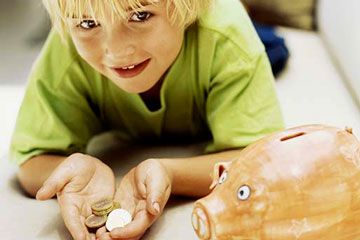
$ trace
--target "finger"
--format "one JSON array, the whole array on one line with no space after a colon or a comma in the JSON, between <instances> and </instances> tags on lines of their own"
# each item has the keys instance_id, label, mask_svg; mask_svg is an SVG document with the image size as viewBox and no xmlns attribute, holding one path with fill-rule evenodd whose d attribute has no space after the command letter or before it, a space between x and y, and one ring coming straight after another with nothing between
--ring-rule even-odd
<instances>
[{"instance_id":1,"label":"finger","mask_svg":"<svg viewBox=\"0 0 360 240\"><path fill-rule=\"evenodd\" d=\"M102 233L98 238L100 240L113 240L113 239L110 235L109 233L105 232L106 233Z\"/></svg>"},{"instance_id":2,"label":"finger","mask_svg":"<svg viewBox=\"0 0 360 240\"><path fill-rule=\"evenodd\" d=\"M122 238L121 240L137 240L141 239L141 238L143 235L140 236L132 238L125 238L127 239ZM113 237L112 240L115 240Z\"/></svg>"},{"instance_id":3,"label":"finger","mask_svg":"<svg viewBox=\"0 0 360 240\"><path fill-rule=\"evenodd\" d=\"M170 187L169 184L165 184L169 181L164 181L164 177L161 171L154 171L150 174L151 173L140 171L144 169L138 168L135 172L135 180L138 189L143 197L144 193L146 194L147 209L151 214L156 215L160 214L161 209L165 204L165 200L169 197L165 195L167 192L166 190ZM143 189L145 186L145 190Z\"/></svg>"},{"instance_id":4,"label":"finger","mask_svg":"<svg viewBox=\"0 0 360 240\"><path fill-rule=\"evenodd\" d=\"M145 184L146 179L146 175L141 173L140 171L135 171L135 175L136 183L137 188L141 197L145 199L147 195L147 192Z\"/></svg>"},{"instance_id":5,"label":"finger","mask_svg":"<svg viewBox=\"0 0 360 240\"><path fill-rule=\"evenodd\" d=\"M62 164L54 170L54 171L50 176L43 184L43 185L37 193L36 195L36 199L41 200L46 200L51 198L55 196L56 193L61 191L66 184L72 179L73 173L71 166L65 165L66 164Z\"/></svg>"},{"instance_id":6,"label":"finger","mask_svg":"<svg viewBox=\"0 0 360 240\"><path fill-rule=\"evenodd\" d=\"M125 240L137 240L142 239L140 238L144 235L142 234L143 235L133 238L129 238Z\"/></svg>"},{"instance_id":7,"label":"finger","mask_svg":"<svg viewBox=\"0 0 360 240\"><path fill-rule=\"evenodd\" d=\"M90 240L96 240L96 238L95 234L90 234Z\"/></svg>"},{"instance_id":8,"label":"finger","mask_svg":"<svg viewBox=\"0 0 360 240\"><path fill-rule=\"evenodd\" d=\"M138 212L135 217L134 220L124 227L118 228L113 229L110 233L111 238L122 238L120 239L126 238L124 239L131 238L135 238L144 234L145 231L150 227L153 222L155 218L155 217L144 210Z\"/></svg>"},{"instance_id":9,"label":"finger","mask_svg":"<svg viewBox=\"0 0 360 240\"><path fill-rule=\"evenodd\" d=\"M115 240L120 238L112 238L110 235L110 233L103 233L103 234L99 236L96 240ZM140 239L142 235L140 236L139 236L135 238L121 238L121 240L138 240Z\"/></svg>"},{"instance_id":10,"label":"finger","mask_svg":"<svg viewBox=\"0 0 360 240\"><path fill-rule=\"evenodd\" d=\"M96 232L96 237L99 238L100 238L101 235L107 232L106 228L104 227L106 226L99 228Z\"/></svg>"},{"instance_id":11,"label":"finger","mask_svg":"<svg viewBox=\"0 0 360 240\"><path fill-rule=\"evenodd\" d=\"M137 240L142 239L140 238L144 235L142 234L136 237L132 238L113 238L111 237L109 232L105 232L103 233L96 238L96 240L114 240L118 239L125 240Z\"/></svg>"},{"instance_id":12,"label":"finger","mask_svg":"<svg viewBox=\"0 0 360 240\"><path fill-rule=\"evenodd\" d=\"M64 221L67 228L75 240L87 240L91 237L84 223L85 220L81 215L78 208L75 206L71 204L66 204L66 203L61 206L62 208L61 210Z\"/></svg>"},{"instance_id":13,"label":"finger","mask_svg":"<svg viewBox=\"0 0 360 240\"><path fill-rule=\"evenodd\" d=\"M141 239L141 238L144 234L144 233L136 237L124 239L121 240L137 240Z\"/></svg>"},{"instance_id":14,"label":"finger","mask_svg":"<svg viewBox=\"0 0 360 240\"><path fill-rule=\"evenodd\" d=\"M128 179L123 179L120 184L116 192L114 197L114 201L116 201L120 203L121 208L128 210L131 214L132 215L134 215L134 211L136 206L136 203L134 197L135 193L134 192L135 189L134 188Z\"/></svg>"},{"instance_id":15,"label":"finger","mask_svg":"<svg viewBox=\"0 0 360 240\"><path fill-rule=\"evenodd\" d=\"M164 178L161 176L148 176L146 180L146 182L147 190L148 194L146 198L147 204L147 209L150 213L154 215L158 215L161 211L161 209L165 206L166 202L170 195L171 191L171 189L170 184L165 181L161 180Z\"/></svg>"}]
</instances>

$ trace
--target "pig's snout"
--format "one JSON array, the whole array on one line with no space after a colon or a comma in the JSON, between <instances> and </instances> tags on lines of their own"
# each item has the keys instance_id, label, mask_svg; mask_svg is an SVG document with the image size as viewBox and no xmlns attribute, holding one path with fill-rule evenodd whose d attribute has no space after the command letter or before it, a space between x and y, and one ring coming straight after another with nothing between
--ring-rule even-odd
<instances>
[{"instance_id":1,"label":"pig's snout","mask_svg":"<svg viewBox=\"0 0 360 240\"><path fill-rule=\"evenodd\" d=\"M195 231L198 236L201 240L206 240L210 239L211 234L210 223L209 219L206 212L202 207L198 205L198 206L195 207L192 214L192 224Z\"/></svg>"}]
</instances>

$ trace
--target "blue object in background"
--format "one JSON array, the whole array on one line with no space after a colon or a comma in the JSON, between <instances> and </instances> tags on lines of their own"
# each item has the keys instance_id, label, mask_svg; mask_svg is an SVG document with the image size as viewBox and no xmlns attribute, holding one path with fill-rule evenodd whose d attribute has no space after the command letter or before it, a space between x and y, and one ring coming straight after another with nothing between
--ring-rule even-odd
<instances>
[{"instance_id":1,"label":"blue object in background","mask_svg":"<svg viewBox=\"0 0 360 240\"><path fill-rule=\"evenodd\" d=\"M287 61L289 57L289 52L287 47L283 38L279 36L275 33L274 27L253 22L253 23L258 34L260 38L265 46L268 57L270 61L273 73L275 76L283 70L286 65Z\"/></svg>"}]
</instances>

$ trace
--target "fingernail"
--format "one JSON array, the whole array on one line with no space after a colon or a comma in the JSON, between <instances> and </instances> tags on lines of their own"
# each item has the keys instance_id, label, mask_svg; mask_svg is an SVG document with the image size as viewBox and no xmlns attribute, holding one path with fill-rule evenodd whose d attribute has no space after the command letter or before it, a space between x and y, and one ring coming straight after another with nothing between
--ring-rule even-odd
<instances>
[{"instance_id":1,"label":"fingernail","mask_svg":"<svg viewBox=\"0 0 360 240\"><path fill-rule=\"evenodd\" d=\"M157 214L160 213L160 208L159 203L155 202L153 204L153 208L155 209Z\"/></svg>"},{"instance_id":2,"label":"fingernail","mask_svg":"<svg viewBox=\"0 0 360 240\"><path fill-rule=\"evenodd\" d=\"M44 192L45 189L43 185L38 191L38 193L40 193Z\"/></svg>"},{"instance_id":3,"label":"fingernail","mask_svg":"<svg viewBox=\"0 0 360 240\"><path fill-rule=\"evenodd\" d=\"M44 193L45 189L46 188L42 187L37 191L36 196L37 197L42 194Z\"/></svg>"}]
</instances>

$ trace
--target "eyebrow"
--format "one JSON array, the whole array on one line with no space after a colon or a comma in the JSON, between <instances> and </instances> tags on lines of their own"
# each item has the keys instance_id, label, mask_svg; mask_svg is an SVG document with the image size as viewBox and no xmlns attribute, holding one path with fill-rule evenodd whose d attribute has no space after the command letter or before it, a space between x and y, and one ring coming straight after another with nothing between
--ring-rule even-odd
<instances>
[{"instance_id":1,"label":"eyebrow","mask_svg":"<svg viewBox=\"0 0 360 240\"><path fill-rule=\"evenodd\" d=\"M82 19L91 19L92 17L88 15L82 15ZM72 15L71 18L74 19L79 19L79 17L75 15ZM68 16L67 14L67 18L70 18L69 14Z\"/></svg>"}]
</instances>

